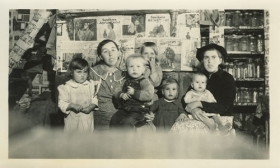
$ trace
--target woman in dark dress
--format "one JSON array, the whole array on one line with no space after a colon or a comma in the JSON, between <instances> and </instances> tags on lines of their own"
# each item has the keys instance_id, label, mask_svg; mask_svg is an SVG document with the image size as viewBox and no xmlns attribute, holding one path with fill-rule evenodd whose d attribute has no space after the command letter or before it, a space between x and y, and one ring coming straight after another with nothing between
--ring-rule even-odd
<instances>
[{"instance_id":1,"label":"woman in dark dress","mask_svg":"<svg viewBox=\"0 0 280 168\"><path fill-rule=\"evenodd\" d=\"M198 101L194 102L184 105L186 111L192 115L194 119L189 119L184 122L177 122L172 126L171 132L210 132L206 125L201 122L203 116L201 115L202 111L208 113L212 113L221 114L223 122L233 123L233 104L235 97L236 91L235 84L233 76L222 69L223 63L227 57L227 53L224 47L220 46L216 44L210 44L198 49L196 55L197 59L201 62L202 67L200 71L206 75L208 79L207 84L207 88L213 95L217 102L215 103L210 103L202 101Z\"/></svg>"}]
</instances>

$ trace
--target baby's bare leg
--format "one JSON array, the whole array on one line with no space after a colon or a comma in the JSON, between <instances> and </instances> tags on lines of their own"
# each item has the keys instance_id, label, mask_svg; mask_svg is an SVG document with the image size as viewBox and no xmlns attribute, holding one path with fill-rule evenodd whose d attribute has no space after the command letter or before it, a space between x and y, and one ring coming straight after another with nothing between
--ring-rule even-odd
<instances>
[{"instance_id":1,"label":"baby's bare leg","mask_svg":"<svg viewBox=\"0 0 280 168\"><path fill-rule=\"evenodd\" d=\"M216 130L216 124L211 121L211 119L210 119L203 113L201 113L202 122L211 130L213 131Z\"/></svg>"},{"instance_id":2,"label":"baby's bare leg","mask_svg":"<svg viewBox=\"0 0 280 168\"><path fill-rule=\"evenodd\" d=\"M221 118L219 114L213 116L213 120L215 121L216 124L217 122L218 128L222 133L226 133L230 130L231 126L231 124L229 123L224 124L226 125L223 124Z\"/></svg>"}]
</instances>

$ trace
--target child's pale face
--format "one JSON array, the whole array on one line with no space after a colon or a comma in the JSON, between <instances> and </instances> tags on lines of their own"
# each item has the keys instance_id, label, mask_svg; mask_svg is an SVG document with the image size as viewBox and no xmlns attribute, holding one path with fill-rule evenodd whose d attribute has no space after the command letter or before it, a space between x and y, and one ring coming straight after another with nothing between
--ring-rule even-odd
<instances>
[{"instance_id":1,"label":"child's pale face","mask_svg":"<svg viewBox=\"0 0 280 168\"><path fill-rule=\"evenodd\" d=\"M198 75L200 76L196 76L193 78L192 85L193 89L198 92L203 92L205 91L207 82L205 81L207 80L205 76Z\"/></svg>"},{"instance_id":2,"label":"child's pale face","mask_svg":"<svg viewBox=\"0 0 280 168\"><path fill-rule=\"evenodd\" d=\"M83 83L87 80L88 74L88 67L85 67L83 70L77 69L73 71L73 80L77 82L78 83Z\"/></svg>"},{"instance_id":3,"label":"child's pale face","mask_svg":"<svg viewBox=\"0 0 280 168\"><path fill-rule=\"evenodd\" d=\"M101 56L106 64L111 67L116 65L118 58L118 56L119 52L117 48L113 42L110 42L106 44L102 47L101 52Z\"/></svg>"},{"instance_id":4,"label":"child's pale face","mask_svg":"<svg viewBox=\"0 0 280 168\"><path fill-rule=\"evenodd\" d=\"M149 47L145 47L142 53L142 56L147 60L155 59L156 55L153 49L154 48Z\"/></svg>"},{"instance_id":5,"label":"child's pale face","mask_svg":"<svg viewBox=\"0 0 280 168\"><path fill-rule=\"evenodd\" d=\"M165 87L163 90L163 93L164 97L168 100L173 100L177 97L178 91L178 87L176 83L171 83L173 84L169 84L166 86Z\"/></svg>"},{"instance_id":6,"label":"child's pale face","mask_svg":"<svg viewBox=\"0 0 280 168\"><path fill-rule=\"evenodd\" d=\"M144 74L145 70L144 61L141 59L135 58L137 59L130 59L127 63L127 70L130 77L135 79L140 77L140 76Z\"/></svg>"}]
</instances>

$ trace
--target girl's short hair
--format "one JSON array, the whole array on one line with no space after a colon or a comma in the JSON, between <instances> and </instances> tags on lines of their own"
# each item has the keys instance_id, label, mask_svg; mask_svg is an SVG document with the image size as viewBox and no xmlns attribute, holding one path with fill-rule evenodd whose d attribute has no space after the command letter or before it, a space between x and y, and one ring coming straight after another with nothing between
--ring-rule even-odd
<instances>
[{"instance_id":1,"label":"girl's short hair","mask_svg":"<svg viewBox=\"0 0 280 168\"><path fill-rule=\"evenodd\" d=\"M155 43L153 42L144 42L140 48L140 53L143 54L144 50L145 47L149 47L153 49L155 53L155 55L158 55L158 49Z\"/></svg>"},{"instance_id":2,"label":"girl's short hair","mask_svg":"<svg viewBox=\"0 0 280 168\"><path fill-rule=\"evenodd\" d=\"M82 70L87 67L89 68L89 64L88 63L85 59L77 57L73 59L72 59L69 65L68 70L68 76L71 77L73 72L73 71L77 69Z\"/></svg>"},{"instance_id":3,"label":"girl's short hair","mask_svg":"<svg viewBox=\"0 0 280 168\"><path fill-rule=\"evenodd\" d=\"M193 79L197 76L202 76L206 78L206 83L208 80L206 76L206 75L200 72L195 72L197 73L193 73L192 77L192 81L193 83Z\"/></svg>"},{"instance_id":4,"label":"girl's short hair","mask_svg":"<svg viewBox=\"0 0 280 168\"><path fill-rule=\"evenodd\" d=\"M147 62L141 54L137 53L131 55L129 55L126 60L126 66L127 66L130 60L135 59L141 59L144 65L144 67L147 63Z\"/></svg>"},{"instance_id":5,"label":"girl's short hair","mask_svg":"<svg viewBox=\"0 0 280 168\"><path fill-rule=\"evenodd\" d=\"M170 78L166 78L168 79L164 79L162 82L161 87L162 91L167 85L172 84L176 84L178 88L179 86L179 84L176 79Z\"/></svg>"},{"instance_id":6,"label":"girl's short hair","mask_svg":"<svg viewBox=\"0 0 280 168\"><path fill-rule=\"evenodd\" d=\"M97 54L101 59L102 48L103 46L110 42L114 43L118 51L119 51L119 48L116 42L112 40L108 39L106 39L102 41L98 44L97 50Z\"/></svg>"}]
</instances>

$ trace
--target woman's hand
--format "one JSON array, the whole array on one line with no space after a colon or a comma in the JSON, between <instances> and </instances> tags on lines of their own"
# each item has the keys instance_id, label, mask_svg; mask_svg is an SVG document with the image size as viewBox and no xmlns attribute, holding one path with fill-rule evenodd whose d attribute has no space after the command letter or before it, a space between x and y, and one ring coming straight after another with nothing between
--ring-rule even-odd
<instances>
[{"instance_id":1,"label":"woman's hand","mask_svg":"<svg viewBox=\"0 0 280 168\"><path fill-rule=\"evenodd\" d=\"M155 62L155 58L151 57L148 62L151 70L151 74L154 73L156 64Z\"/></svg>"},{"instance_id":2,"label":"woman's hand","mask_svg":"<svg viewBox=\"0 0 280 168\"><path fill-rule=\"evenodd\" d=\"M187 112L191 112L193 109L198 108L202 108L202 105L200 101L196 101L194 102L188 103L185 109Z\"/></svg>"},{"instance_id":3,"label":"woman's hand","mask_svg":"<svg viewBox=\"0 0 280 168\"><path fill-rule=\"evenodd\" d=\"M153 121L155 117L154 113L152 112L145 114L146 121L149 121L147 122L152 121Z\"/></svg>"},{"instance_id":4,"label":"woman's hand","mask_svg":"<svg viewBox=\"0 0 280 168\"><path fill-rule=\"evenodd\" d=\"M82 109L82 112L86 114L88 114L92 111L93 111L96 106L95 104L92 104Z\"/></svg>"},{"instance_id":5,"label":"woman's hand","mask_svg":"<svg viewBox=\"0 0 280 168\"><path fill-rule=\"evenodd\" d=\"M182 112L176 120L176 122L179 121L186 121L188 117L183 113Z\"/></svg>"}]
</instances>

